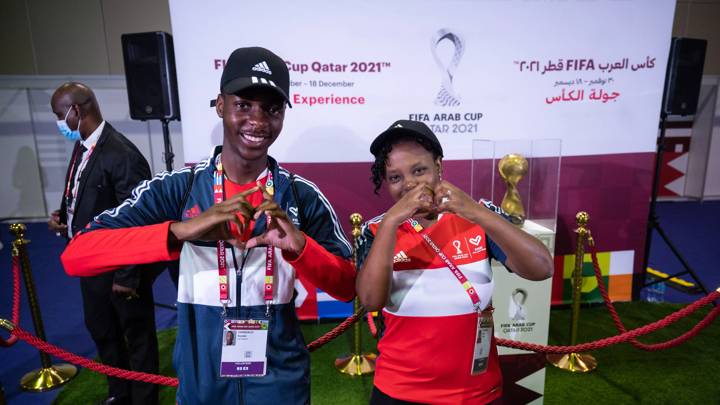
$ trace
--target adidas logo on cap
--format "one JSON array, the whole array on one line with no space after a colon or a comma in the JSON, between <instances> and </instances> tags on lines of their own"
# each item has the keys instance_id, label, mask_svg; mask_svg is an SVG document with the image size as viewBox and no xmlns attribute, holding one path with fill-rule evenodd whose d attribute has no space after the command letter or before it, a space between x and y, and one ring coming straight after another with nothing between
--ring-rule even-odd
<instances>
[{"instance_id":1,"label":"adidas logo on cap","mask_svg":"<svg viewBox=\"0 0 720 405\"><path fill-rule=\"evenodd\" d=\"M237 94L250 87L263 87L272 88L278 94L291 106L289 99L289 71L284 60L269 50L259 47L236 48L227 59L220 81L220 91L225 94Z\"/></svg>"},{"instance_id":2,"label":"adidas logo on cap","mask_svg":"<svg viewBox=\"0 0 720 405\"><path fill-rule=\"evenodd\" d=\"M253 71L257 71L265 73L265 74L272 75L272 72L269 67L266 61L261 61L263 62L258 63L253 66L251 70Z\"/></svg>"}]
</instances>

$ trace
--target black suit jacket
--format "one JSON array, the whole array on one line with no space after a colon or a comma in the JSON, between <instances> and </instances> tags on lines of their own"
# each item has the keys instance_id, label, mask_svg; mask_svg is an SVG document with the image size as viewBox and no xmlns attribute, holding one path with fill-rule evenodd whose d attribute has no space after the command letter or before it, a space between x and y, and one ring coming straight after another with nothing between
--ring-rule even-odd
<instances>
[{"instance_id":1,"label":"black suit jacket","mask_svg":"<svg viewBox=\"0 0 720 405\"><path fill-rule=\"evenodd\" d=\"M136 146L105 121L105 125L86 166L80 176L72 223L68 225L74 236L99 214L104 211L116 207L131 195L131 191L142 181L151 178L151 173L148 163ZM133 288L137 288L139 281L139 275L137 269L133 266L115 271L114 282L121 285ZM66 199L63 194L60 211L60 223L67 224ZM66 188L70 177L71 163L67 170L65 182ZM72 155L75 156L81 144L77 141Z\"/></svg>"}]
</instances>

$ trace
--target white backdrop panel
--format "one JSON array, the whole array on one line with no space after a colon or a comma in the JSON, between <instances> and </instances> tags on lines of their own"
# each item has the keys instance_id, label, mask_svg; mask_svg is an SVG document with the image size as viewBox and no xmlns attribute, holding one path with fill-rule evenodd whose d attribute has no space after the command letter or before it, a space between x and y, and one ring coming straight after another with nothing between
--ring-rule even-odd
<instances>
[{"instance_id":1,"label":"white backdrop panel","mask_svg":"<svg viewBox=\"0 0 720 405\"><path fill-rule=\"evenodd\" d=\"M197 161L208 154L211 146L222 142L222 126L208 101L217 95L223 59L238 46L265 46L283 57L291 67L291 97L295 106L286 113L285 130L270 152L282 162L345 162L370 160L368 146L372 139L395 119L423 119L438 133L449 159L471 159L470 139L562 138L564 155L594 155L654 151L675 0L462 1L272 2L220 1L195 2L170 0L170 6L176 54L186 162ZM449 87L459 100L458 106L442 106L434 103L450 68L453 77ZM461 39L462 54L452 70L452 56L459 46L446 39L436 44L432 39L444 28ZM310 104L311 97L337 97L347 97L345 104ZM334 87L321 86L321 82L342 84Z\"/></svg>"}]
</instances>

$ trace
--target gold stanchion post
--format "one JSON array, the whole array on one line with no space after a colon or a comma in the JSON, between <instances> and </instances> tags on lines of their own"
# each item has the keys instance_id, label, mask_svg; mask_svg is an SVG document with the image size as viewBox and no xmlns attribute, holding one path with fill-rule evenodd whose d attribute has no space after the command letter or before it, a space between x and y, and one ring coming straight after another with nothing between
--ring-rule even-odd
<instances>
[{"instance_id":1,"label":"gold stanchion post","mask_svg":"<svg viewBox=\"0 0 720 405\"><path fill-rule=\"evenodd\" d=\"M52 365L48 354L40 350L41 368L27 373L21 378L20 385L23 390L35 392L44 392L59 387L74 377L77 373L76 367L65 363ZM9 229L15 237L12 248L14 256L19 256L35 331L37 337L45 342L46 338L39 305L34 286L31 269L26 247L29 241L24 238L26 227L22 224L12 224Z\"/></svg>"},{"instance_id":2,"label":"gold stanchion post","mask_svg":"<svg viewBox=\"0 0 720 405\"><path fill-rule=\"evenodd\" d=\"M585 241L591 244L593 243L591 234L587 227L589 216L585 211L577 212L576 219L578 227L576 230L577 236L577 245L575 259L575 265L573 273L573 293L572 312L570 336L570 345L575 345L577 342L577 333L579 320L582 283L582 270L584 261L585 247ZM585 353L570 353L568 354L548 354L546 357L550 363L559 368L573 372L582 373L586 373L594 370L597 366L597 361L592 355Z\"/></svg>"},{"instance_id":3,"label":"gold stanchion post","mask_svg":"<svg viewBox=\"0 0 720 405\"><path fill-rule=\"evenodd\" d=\"M350 353L337 358L335 361L335 368L342 373L352 375L373 374L375 367L375 363L377 355L373 353L368 353L362 354L361 341L361 324L363 317L353 326L354 342L354 351ZM357 247L357 240L361 233L360 229L363 217L357 213L352 213L350 218L353 240ZM354 311L356 314L360 307L357 296L354 301ZM357 252L353 251L353 262L357 264Z\"/></svg>"}]
</instances>

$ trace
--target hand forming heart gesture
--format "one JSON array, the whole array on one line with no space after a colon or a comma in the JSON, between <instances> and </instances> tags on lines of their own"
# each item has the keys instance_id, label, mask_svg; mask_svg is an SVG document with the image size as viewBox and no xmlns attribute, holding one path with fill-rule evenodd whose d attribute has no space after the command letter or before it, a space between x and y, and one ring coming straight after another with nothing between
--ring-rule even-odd
<instances>
[{"instance_id":1,"label":"hand forming heart gesture","mask_svg":"<svg viewBox=\"0 0 720 405\"><path fill-rule=\"evenodd\" d=\"M254 187L235 195L227 200L214 205L197 217L181 222L176 222L170 225L171 243L179 243L184 241L193 240L213 241L224 240L240 248L249 248L265 245L272 245L284 250L299 254L305 246L305 236L298 230L264 187L259 183ZM234 223L237 227L239 235L243 234L251 219L260 220L262 215L269 217L269 223L264 233L246 241L241 240L231 233L228 226L230 222ZM263 192L263 202L257 207L253 207L245 198L259 190Z\"/></svg>"}]
</instances>

